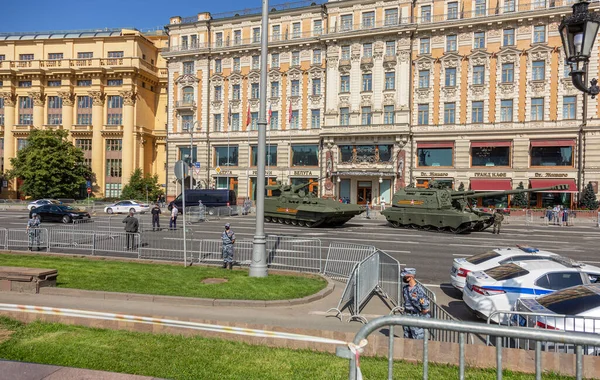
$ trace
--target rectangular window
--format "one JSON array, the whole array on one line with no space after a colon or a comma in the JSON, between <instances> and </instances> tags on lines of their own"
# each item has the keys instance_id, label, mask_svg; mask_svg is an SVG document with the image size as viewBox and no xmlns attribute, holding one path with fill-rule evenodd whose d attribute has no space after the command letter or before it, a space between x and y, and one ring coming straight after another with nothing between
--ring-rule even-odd
<instances>
[{"instance_id":1,"label":"rectangular window","mask_svg":"<svg viewBox=\"0 0 600 380\"><path fill-rule=\"evenodd\" d=\"M371 58L372 56L372 43L364 43L363 46L363 57L366 58Z\"/></svg>"},{"instance_id":2,"label":"rectangular window","mask_svg":"<svg viewBox=\"0 0 600 380\"><path fill-rule=\"evenodd\" d=\"M109 51L108 54L108 58L123 58L124 56L124 52L122 51Z\"/></svg>"},{"instance_id":3,"label":"rectangular window","mask_svg":"<svg viewBox=\"0 0 600 380\"><path fill-rule=\"evenodd\" d=\"M458 19L458 2L449 2L447 6L447 19L450 20L454 20Z\"/></svg>"},{"instance_id":4,"label":"rectangular window","mask_svg":"<svg viewBox=\"0 0 600 380\"><path fill-rule=\"evenodd\" d=\"M513 83L514 79L514 63L506 63L502 64L502 83Z\"/></svg>"},{"instance_id":5,"label":"rectangular window","mask_svg":"<svg viewBox=\"0 0 600 380\"><path fill-rule=\"evenodd\" d=\"M292 145L292 166L319 166L318 153L318 145Z\"/></svg>"},{"instance_id":6,"label":"rectangular window","mask_svg":"<svg viewBox=\"0 0 600 380\"><path fill-rule=\"evenodd\" d=\"M375 25L375 12L371 11L372 12L366 12L362 14L362 27L365 28L373 28Z\"/></svg>"},{"instance_id":7,"label":"rectangular window","mask_svg":"<svg viewBox=\"0 0 600 380\"><path fill-rule=\"evenodd\" d=\"M218 101L222 100L222 87L220 86L215 86L214 89L214 99Z\"/></svg>"},{"instance_id":8,"label":"rectangular window","mask_svg":"<svg viewBox=\"0 0 600 380\"><path fill-rule=\"evenodd\" d=\"M342 15L341 18L341 31L351 31L353 28L353 17L350 13L350 15Z\"/></svg>"},{"instance_id":9,"label":"rectangular window","mask_svg":"<svg viewBox=\"0 0 600 380\"><path fill-rule=\"evenodd\" d=\"M61 84L61 80L49 80L47 83L48 87L60 87L62 83Z\"/></svg>"},{"instance_id":10,"label":"rectangular window","mask_svg":"<svg viewBox=\"0 0 600 380\"><path fill-rule=\"evenodd\" d=\"M63 53L48 53L48 60L62 60L63 58Z\"/></svg>"},{"instance_id":11,"label":"rectangular window","mask_svg":"<svg viewBox=\"0 0 600 380\"><path fill-rule=\"evenodd\" d=\"M321 95L321 79L313 79L312 82L312 95L315 96Z\"/></svg>"},{"instance_id":12,"label":"rectangular window","mask_svg":"<svg viewBox=\"0 0 600 380\"><path fill-rule=\"evenodd\" d=\"M532 98L531 101L532 102L531 107L531 120L534 121L539 121L543 120L544 104L544 98Z\"/></svg>"},{"instance_id":13,"label":"rectangular window","mask_svg":"<svg viewBox=\"0 0 600 380\"><path fill-rule=\"evenodd\" d=\"M5 55L4 54L0 54L0 61L4 61L5 59Z\"/></svg>"},{"instance_id":14,"label":"rectangular window","mask_svg":"<svg viewBox=\"0 0 600 380\"><path fill-rule=\"evenodd\" d=\"M189 131L193 126L194 121L193 119L193 115L190 115L186 114L181 116L181 120L182 130L185 131Z\"/></svg>"},{"instance_id":15,"label":"rectangular window","mask_svg":"<svg viewBox=\"0 0 600 380\"><path fill-rule=\"evenodd\" d=\"M420 46L419 50L420 54L429 54L430 52L430 38L420 38Z\"/></svg>"},{"instance_id":16,"label":"rectangular window","mask_svg":"<svg viewBox=\"0 0 600 380\"><path fill-rule=\"evenodd\" d=\"M456 104L453 102L449 103L445 103L444 106L444 123L447 124L455 124L455 118Z\"/></svg>"},{"instance_id":17,"label":"rectangular window","mask_svg":"<svg viewBox=\"0 0 600 380\"><path fill-rule=\"evenodd\" d=\"M231 116L231 130L234 131L239 131L240 129L240 114L238 113L233 113Z\"/></svg>"},{"instance_id":18,"label":"rectangular window","mask_svg":"<svg viewBox=\"0 0 600 380\"><path fill-rule=\"evenodd\" d=\"M80 59L92 59L93 57L93 52L78 52L77 54L77 58Z\"/></svg>"},{"instance_id":19,"label":"rectangular window","mask_svg":"<svg viewBox=\"0 0 600 380\"><path fill-rule=\"evenodd\" d=\"M18 87L25 88L33 87L32 86L32 81L19 81L18 83Z\"/></svg>"},{"instance_id":20,"label":"rectangular window","mask_svg":"<svg viewBox=\"0 0 600 380\"><path fill-rule=\"evenodd\" d=\"M570 63L568 63L565 59L564 64L563 77L565 78L569 78L572 68Z\"/></svg>"},{"instance_id":21,"label":"rectangular window","mask_svg":"<svg viewBox=\"0 0 600 380\"><path fill-rule=\"evenodd\" d=\"M540 80L540 81L545 79L545 61L533 61L532 68L532 80Z\"/></svg>"},{"instance_id":22,"label":"rectangular window","mask_svg":"<svg viewBox=\"0 0 600 380\"><path fill-rule=\"evenodd\" d=\"M267 145L265 151L265 164L268 166L277 166L277 145ZM258 156L258 147L254 144L251 148L251 166L253 167L257 166Z\"/></svg>"},{"instance_id":23,"label":"rectangular window","mask_svg":"<svg viewBox=\"0 0 600 380\"><path fill-rule=\"evenodd\" d=\"M292 24L292 38L300 38L301 36L301 23L299 22Z\"/></svg>"},{"instance_id":24,"label":"rectangular window","mask_svg":"<svg viewBox=\"0 0 600 380\"><path fill-rule=\"evenodd\" d=\"M485 70L485 66L481 65L479 65L473 67L473 85L483 85L484 83Z\"/></svg>"},{"instance_id":25,"label":"rectangular window","mask_svg":"<svg viewBox=\"0 0 600 380\"><path fill-rule=\"evenodd\" d=\"M503 166L505 167L510 166L510 147L506 146L507 147L472 147L471 149L472 167L488 167Z\"/></svg>"},{"instance_id":26,"label":"rectangular window","mask_svg":"<svg viewBox=\"0 0 600 380\"><path fill-rule=\"evenodd\" d=\"M300 96L300 81L298 80L292 80L291 83L291 96Z\"/></svg>"},{"instance_id":27,"label":"rectangular window","mask_svg":"<svg viewBox=\"0 0 600 380\"><path fill-rule=\"evenodd\" d=\"M534 27L533 38L533 42L536 43L544 43L546 40L546 26L544 25L537 25L535 26Z\"/></svg>"},{"instance_id":28,"label":"rectangular window","mask_svg":"<svg viewBox=\"0 0 600 380\"><path fill-rule=\"evenodd\" d=\"M279 58L279 54L277 53L273 53L271 56L271 67L274 68L278 68L280 67Z\"/></svg>"},{"instance_id":29,"label":"rectangular window","mask_svg":"<svg viewBox=\"0 0 600 380\"><path fill-rule=\"evenodd\" d=\"M235 30L234 33L234 45L240 45L242 42L241 34L241 30Z\"/></svg>"},{"instance_id":30,"label":"rectangular window","mask_svg":"<svg viewBox=\"0 0 600 380\"><path fill-rule=\"evenodd\" d=\"M92 97L88 96L77 96L77 125L92 125Z\"/></svg>"},{"instance_id":31,"label":"rectangular window","mask_svg":"<svg viewBox=\"0 0 600 380\"><path fill-rule=\"evenodd\" d=\"M179 159L183 161L188 163L193 162L197 162L197 147L193 147L192 151L191 160L190 157L190 148L187 146L183 147L179 147Z\"/></svg>"},{"instance_id":32,"label":"rectangular window","mask_svg":"<svg viewBox=\"0 0 600 380\"><path fill-rule=\"evenodd\" d=\"M241 98L241 94L240 85L238 84L236 84L232 86L232 99L235 100L240 100Z\"/></svg>"},{"instance_id":33,"label":"rectangular window","mask_svg":"<svg viewBox=\"0 0 600 380\"><path fill-rule=\"evenodd\" d=\"M4 98L2 97L0 97L0 126L4 126ZM3 139L2 141L2 146L3 144Z\"/></svg>"},{"instance_id":34,"label":"rectangular window","mask_svg":"<svg viewBox=\"0 0 600 380\"><path fill-rule=\"evenodd\" d=\"M384 124L389 125L391 125L395 123L395 113L394 106L392 105L385 105L384 108Z\"/></svg>"},{"instance_id":35,"label":"rectangular window","mask_svg":"<svg viewBox=\"0 0 600 380\"><path fill-rule=\"evenodd\" d=\"M563 99L563 119L576 119L576 96L564 96Z\"/></svg>"},{"instance_id":36,"label":"rectangular window","mask_svg":"<svg viewBox=\"0 0 600 380\"><path fill-rule=\"evenodd\" d=\"M393 72L385 72L385 90L394 90L395 88L395 72L391 71Z\"/></svg>"},{"instance_id":37,"label":"rectangular window","mask_svg":"<svg viewBox=\"0 0 600 380\"><path fill-rule=\"evenodd\" d=\"M473 101L472 104L472 115L471 122L474 123L483 123L483 119L484 103L483 101Z\"/></svg>"},{"instance_id":38,"label":"rectangular window","mask_svg":"<svg viewBox=\"0 0 600 380\"><path fill-rule=\"evenodd\" d=\"M22 61L34 60L34 54L20 54L19 56L19 60Z\"/></svg>"},{"instance_id":39,"label":"rectangular window","mask_svg":"<svg viewBox=\"0 0 600 380\"><path fill-rule=\"evenodd\" d=\"M251 130L258 130L258 112L251 112L251 122L250 124Z\"/></svg>"},{"instance_id":40,"label":"rectangular window","mask_svg":"<svg viewBox=\"0 0 600 380\"><path fill-rule=\"evenodd\" d=\"M198 39L197 35L191 35L191 48L193 49L197 49L198 47ZM143 55L143 59L145 59L145 55Z\"/></svg>"},{"instance_id":41,"label":"rectangular window","mask_svg":"<svg viewBox=\"0 0 600 380\"><path fill-rule=\"evenodd\" d=\"M28 140L25 138L18 138L17 141L17 151L19 151L23 149L28 146Z\"/></svg>"},{"instance_id":42,"label":"rectangular window","mask_svg":"<svg viewBox=\"0 0 600 380\"><path fill-rule=\"evenodd\" d=\"M348 75L344 75L340 76L340 92L344 93L349 92L350 92L350 76Z\"/></svg>"},{"instance_id":43,"label":"rectangular window","mask_svg":"<svg viewBox=\"0 0 600 380\"><path fill-rule=\"evenodd\" d=\"M231 145L229 146L223 146L215 147L215 162L216 166L238 166L238 145Z\"/></svg>"},{"instance_id":44,"label":"rectangular window","mask_svg":"<svg viewBox=\"0 0 600 380\"><path fill-rule=\"evenodd\" d=\"M349 45L343 45L341 48L341 60L350 60L351 53L351 49Z\"/></svg>"},{"instance_id":45,"label":"rectangular window","mask_svg":"<svg viewBox=\"0 0 600 380\"><path fill-rule=\"evenodd\" d=\"M279 97L279 82L277 81L273 82L271 82L271 86L270 90L271 94L271 97L275 98Z\"/></svg>"},{"instance_id":46,"label":"rectangular window","mask_svg":"<svg viewBox=\"0 0 600 380\"><path fill-rule=\"evenodd\" d=\"M423 23L427 23L431 22L431 6L429 5L425 5L421 7L421 22Z\"/></svg>"},{"instance_id":47,"label":"rectangular window","mask_svg":"<svg viewBox=\"0 0 600 380\"><path fill-rule=\"evenodd\" d=\"M58 96L49 96L47 100L48 106L48 125L62 125L62 98Z\"/></svg>"},{"instance_id":48,"label":"rectangular window","mask_svg":"<svg viewBox=\"0 0 600 380\"><path fill-rule=\"evenodd\" d=\"M453 167L453 148L450 147L446 148L417 148L418 164L419 167Z\"/></svg>"},{"instance_id":49,"label":"rectangular window","mask_svg":"<svg viewBox=\"0 0 600 380\"><path fill-rule=\"evenodd\" d=\"M252 42L255 43L260 43L260 28L256 27L252 29Z\"/></svg>"},{"instance_id":50,"label":"rectangular window","mask_svg":"<svg viewBox=\"0 0 600 380\"><path fill-rule=\"evenodd\" d=\"M430 71L428 70L420 70L419 73L419 78L418 87L421 88L429 88L429 84L430 80L429 81L430 75Z\"/></svg>"},{"instance_id":51,"label":"rectangular window","mask_svg":"<svg viewBox=\"0 0 600 380\"><path fill-rule=\"evenodd\" d=\"M366 73L362 75L362 91L372 91L372 74L370 73Z\"/></svg>"},{"instance_id":52,"label":"rectangular window","mask_svg":"<svg viewBox=\"0 0 600 380\"><path fill-rule=\"evenodd\" d=\"M77 86L82 87L90 87L92 85L92 81L90 80L78 80L77 82Z\"/></svg>"},{"instance_id":53,"label":"rectangular window","mask_svg":"<svg viewBox=\"0 0 600 380\"><path fill-rule=\"evenodd\" d=\"M318 36L322 34L322 20L314 20L313 23L313 34L314 36Z\"/></svg>"},{"instance_id":54,"label":"rectangular window","mask_svg":"<svg viewBox=\"0 0 600 380\"><path fill-rule=\"evenodd\" d=\"M181 39L181 46L183 50L187 50L188 48L188 36L182 36Z\"/></svg>"},{"instance_id":55,"label":"rectangular window","mask_svg":"<svg viewBox=\"0 0 600 380\"><path fill-rule=\"evenodd\" d=\"M123 80L121 79L108 79L107 82L107 86L122 86L123 82Z\"/></svg>"},{"instance_id":56,"label":"rectangular window","mask_svg":"<svg viewBox=\"0 0 600 380\"><path fill-rule=\"evenodd\" d=\"M350 123L350 112L348 107L344 107L340 108L340 125L344 126L348 126Z\"/></svg>"},{"instance_id":57,"label":"rectangular window","mask_svg":"<svg viewBox=\"0 0 600 380\"><path fill-rule=\"evenodd\" d=\"M122 125L123 98L120 96L108 96L107 101L107 125Z\"/></svg>"},{"instance_id":58,"label":"rectangular window","mask_svg":"<svg viewBox=\"0 0 600 380\"><path fill-rule=\"evenodd\" d=\"M486 16L486 0L475 0L475 15L476 17L481 16Z\"/></svg>"},{"instance_id":59,"label":"rectangular window","mask_svg":"<svg viewBox=\"0 0 600 380\"><path fill-rule=\"evenodd\" d=\"M92 139L76 139L75 142L75 146L83 151L91 151L92 149Z\"/></svg>"},{"instance_id":60,"label":"rectangular window","mask_svg":"<svg viewBox=\"0 0 600 380\"><path fill-rule=\"evenodd\" d=\"M106 141L105 139L106 149L108 151L122 151L122 139L107 139Z\"/></svg>"},{"instance_id":61,"label":"rectangular window","mask_svg":"<svg viewBox=\"0 0 600 380\"><path fill-rule=\"evenodd\" d=\"M457 35L449 35L447 36L446 37L446 51L449 52L453 52L457 51Z\"/></svg>"},{"instance_id":62,"label":"rectangular window","mask_svg":"<svg viewBox=\"0 0 600 380\"><path fill-rule=\"evenodd\" d=\"M388 57L394 57L396 54L396 42L394 41L386 41L385 55Z\"/></svg>"},{"instance_id":63,"label":"rectangular window","mask_svg":"<svg viewBox=\"0 0 600 380\"><path fill-rule=\"evenodd\" d=\"M270 125L270 129L273 130L278 130L279 128L279 115L278 111L272 111L272 112L269 123Z\"/></svg>"},{"instance_id":64,"label":"rectangular window","mask_svg":"<svg viewBox=\"0 0 600 380\"><path fill-rule=\"evenodd\" d=\"M238 72L242 71L241 70L241 61L240 57L234 57L233 60L233 71Z\"/></svg>"},{"instance_id":65,"label":"rectangular window","mask_svg":"<svg viewBox=\"0 0 600 380\"><path fill-rule=\"evenodd\" d=\"M313 61L312 63L316 65L320 65L322 64L321 51L320 49L314 49L313 52Z\"/></svg>"},{"instance_id":66,"label":"rectangular window","mask_svg":"<svg viewBox=\"0 0 600 380\"><path fill-rule=\"evenodd\" d=\"M18 125L33 125L33 101L31 97L25 96L19 96L19 120Z\"/></svg>"},{"instance_id":67,"label":"rectangular window","mask_svg":"<svg viewBox=\"0 0 600 380\"><path fill-rule=\"evenodd\" d=\"M299 66L300 64L300 52L298 51L293 51L292 54L292 58L291 62L292 66Z\"/></svg>"},{"instance_id":68,"label":"rectangular window","mask_svg":"<svg viewBox=\"0 0 600 380\"><path fill-rule=\"evenodd\" d=\"M531 146L531 166L564 166L573 167L573 146Z\"/></svg>"},{"instance_id":69,"label":"rectangular window","mask_svg":"<svg viewBox=\"0 0 600 380\"><path fill-rule=\"evenodd\" d=\"M318 109L312 109L311 112L311 128L314 129L319 129L321 120L320 119L320 110Z\"/></svg>"},{"instance_id":70,"label":"rectangular window","mask_svg":"<svg viewBox=\"0 0 600 380\"><path fill-rule=\"evenodd\" d=\"M213 123L213 131L217 132L221 132L222 130L222 115L220 114L214 114Z\"/></svg>"},{"instance_id":71,"label":"rectangular window","mask_svg":"<svg viewBox=\"0 0 600 380\"><path fill-rule=\"evenodd\" d=\"M364 106L366 107L361 107L361 113L362 125L371 125L372 123L372 111L370 106Z\"/></svg>"},{"instance_id":72,"label":"rectangular window","mask_svg":"<svg viewBox=\"0 0 600 380\"><path fill-rule=\"evenodd\" d=\"M477 49L484 49L485 47L485 32L475 32L474 35L474 48Z\"/></svg>"},{"instance_id":73,"label":"rectangular window","mask_svg":"<svg viewBox=\"0 0 600 380\"><path fill-rule=\"evenodd\" d=\"M515 30L513 29L504 29L503 32L503 46L511 46L515 45Z\"/></svg>"},{"instance_id":74,"label":"rectangular window","mask_svg":"<svg viewBox=\"0 0 600 380\"><path fill-rule=\"evenodd\" d=\"M223 47L223 33L221 32L216 32L215 35L215 43L216 47Z\"/></svg>"},{"instance_id":75,"label":"rectangular window","mask_svg":"<svg viewBox=\"0 0 600 380\"><path fill-rule=\"evenodd\" d=\"M292 110L292 112L290 126L291 129L299 129L300 125L299 121L299 111L297 110Z\"/></svg>"},{"instance_id":76,"label":"rectangular window","mask_svg":"<svg viewBox=\"0 0 600 380\"><path fill-rule=\"evenodd\" d=\"M418 107L418 125L428 125L429 123L429 104L419 104Z\"/></svg>"},{"instance_id":77,"label":"rectangular window","mask_svg":"<svg viewBox=\"0 0 600 380\"><path fill-rule=\"evenodd\" d=\"M507 13L514 12L515 10L515 0L504 0L504 12Z\"/></svg>"},{"instance_id":78,"label":"rectangular window","mask_svg":"<svg viewBox=\"0 0 600 380\"><path fill-rule=\"evenodd\" d=\"M445 71L445 86L448 87L455 87L456 85L456 68L446 68Z\"/></svg>"},{"instance_id":79,"label":"rectangular window","mask_svg":"<svg viewBox=\"0 0 600 380\"><path fill-rule=\"evenodd\" d=\"M281 26L279 25L273 25L272 28L272 41L279 41L281 38Z\"/></svg>"},{"instance_id":80,"label":"rectangular window","mask_svg":"<svg viewBox=\"0 0 600 380\"><path fill-rule=\"evenodd\" d=\"M260 56L252 56L252 69L254 70L259 69L260 65Z\"/></svg>"},{"instance_id":81,"label":"rectangular window","mask_svg":"<svg viewBox=\"0 0 600 380\"><path fill-rule=\"evenodd\" d=\"M513 120L513 100L511 99L503 99L505 100L501 100L501 122L512 122Z\"/></svg>"},{"instance_id":82,"label":"rectangular window","mask_svg":"<svg viewBox=\"0 0 600 380\"><path fill-rule=\"evenodd\" d=\"M116 178L120 178L122 175L122 160L120 159L107 159L106 162L106 175L107 177ZM110 185L115 185L113 184L107 184L107 188ZM113 195L115 194L110 194Z\"/></svg>"},{"instance_id":83,"label":"rectangular window","mask_svg":"<svg viewBox=\"0 0 600 380\"><path fill-rule=\"evenodd\" d=\"M254 99L258 99L260 95L259 88L259 84L257 83L252 83L251 86L251 98Z\"/></svg>"},{"instance_id":84,"label":"rectangular window","mask_svg":"<svg viewBox=\"0 0 600 380\"><path fill-rule=\"evenodd\" d=\"M217 73L221 73L222 71L222 60L220 59L215 59L214 63L215 65L215 72Z\"/></svg>"},{"instance_id":85,"label":"rectangular window","mask_svg":"<svg viewBox=\"0 0 600 380\"><path fill-rule=\"evenodd\" d=\"M398 11L397 7L393 9L386 9L384 12L384 22L385 26L397 25L399 22Z\"/></svg>"}]
</instances>

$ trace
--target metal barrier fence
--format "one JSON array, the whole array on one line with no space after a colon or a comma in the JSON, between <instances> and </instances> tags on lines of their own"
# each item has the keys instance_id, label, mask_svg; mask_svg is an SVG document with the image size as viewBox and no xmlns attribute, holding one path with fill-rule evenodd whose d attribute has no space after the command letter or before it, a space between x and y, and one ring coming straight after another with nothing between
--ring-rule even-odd
<instances>
[{"instance_id":1,"label":"metal barrier fence","mask_svg":"<svg viewBox=\"0 0 600 380\"><path fill-rule=\"evenodd\" d=\"M567 210L556 212L551 209L541 210L535 210L527 209L525 212L525 223L528 225L557 225L562 226L585 225L590 225L598 226L599 214L596 210ZM518 216L511 215L509 219L512 220L517 220Z\"/></svg>"},{"instance_id":2,"label":"metal barrier fence","mask_svg":"<svg viewBox=\"0 0 600 380\"><path fill-rule=\"evenodd\" d=\"M25 229L3 229L4 233L4 248L10 250L17 250L21 249L34 248L37 250L48 249L48 244L49 240L48 233L48 229L42 228L37 228L29 231L29 232Z\"/></svg>"},{"instance_id":3,"label":"metal barrier fence","mask_svg":"<svg viewBox=\"0 0 600 380\"><path fill-rule=\"evenodd\" d=\"M350 347L342 346L337 348L336 355L350 360L349 379L354 380L362 378L360 373L358 357L360 350L369 342L365 339L372 333L386 327L388 328L388 379L393 379L394 351L394 327L399 326L424 328L423 351L423 379L429 379L429 346L430 330L443 330L455 332L459 335L459 358L458 363L459 379L464 379L466 363L465 356L465 335L470 333L495 337L497 342L496 347L496 379L503 379L503 354L501 342L502 338L518 339L526 339L536 341L534 358L535 364L536 379L541 379L543 373L541 341L551 342L571 345L575 347L576 357L576 379L583 379L583 346L600 346L600 335L585 333L539 330L520 327L509 329L499 326L494 326L470 322L454 321L441 321L432 319L404 316L387 316L378 318L363 326L356 335Z\"/></svg>"},{"instance_id":4,"label":"metal barrier fence","mask_svg":"<svg viewBox=\"0 0 600 380\"><path fill-rule=\"evenodd\" d=\"M323 274L331 278L339 281L346 282L351 275L354 267L356 263L360 262L377 250L374 246L340 243L330 243L325 264L323 270Z\"/></svg>"}]
</instances>

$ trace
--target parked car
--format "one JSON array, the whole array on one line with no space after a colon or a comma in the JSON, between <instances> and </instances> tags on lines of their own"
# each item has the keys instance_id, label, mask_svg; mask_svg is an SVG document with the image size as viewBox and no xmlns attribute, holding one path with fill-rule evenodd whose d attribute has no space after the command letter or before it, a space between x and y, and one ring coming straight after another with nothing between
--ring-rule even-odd
<instances>
[{"instance_id":1,"label":"parked car","mask_svg":"<svg viewBox=\"0 0 600 380\"><path fill-rule=\"evenodd\" d=\"M90 214L86 211L79 210L70 206L50 204L41 206L29 212L29 217L31 218L33 214L39 215L41 222L55 222L70 223L74 220L85 219L89 219L91 218Z\"/></svg>"},{"instance_id":2,"label":"parked car","mask_svg":"<svg viewBox=\"0 0 600 380\"><path fill-rule=\"evenodd\" d=\"M467 307L472 313L481 318L486 319L495 311L507 311L512 309L519 298L543 295L573 286L592 283L589 278L600 278L600 268L576 262L560 257L552 257L552 260L528 261L504 264L484 271L472 272L468 274L463 294L463 299ZM500 315L496 314L492 317L492 321L499 323L508 323L508 316L504 314Z\"/></svg>"},{"instance_id":3,"label":"parked car","mask_svg":"<svg viewBox=\"0 0 600 380\"><path fill-rule=\"evenodd\" d=\"M454 258L451 270L451 282L454 287L462 292L465 284L467 275L471 272L482 271L501 265L513 262L519 262L535 260L544 260L558 255L551 252L537 249L532 247L517 245L517 248L498 248L480 254L465 258Z\"/></svg>"},{"instance_id":4,"label":"parked car","mask_svg":"<svg viewBox=\"0 0 600 380\"><path fill-rule=\"evenodd\" d=\"M58 200L50 199L39 199L28 204L27 209L30 211L44 205L48 205L53 204L57 205L62 204L62 202Z\"/></svg>"},{"instance_id":5,"label":"parked car","mask_svg":"<svg viewBox=\"0 0 600 380\"><path fill-rule=\"evenodd\" d=\"M186 207L194 206L198 206L200 201L206 208L208 214L211 215L215 212L214 208L221 207L231 207L237 205L237 199L235 191L231 190L196 189L192 190L185 190L185 199ZM174 203L176 205L180 213L183 213L183 199L181 193L177 198L168 205L168 210L171 211Z\"/></svg>"},{"instance_id":6,"label":"parked car","mask_svg":"<svg viewBox=\"0 0 600 380\"><path fill-rule=\"evenodd\" d=\"M115 203L106 207L105 207L104 211L109 214L118 213L127 213L131 211L135 213L139 213L143 214L150 211L150 206L149 204L136 201L132 200L124 200Z\"/></svg>"}]
</instances>

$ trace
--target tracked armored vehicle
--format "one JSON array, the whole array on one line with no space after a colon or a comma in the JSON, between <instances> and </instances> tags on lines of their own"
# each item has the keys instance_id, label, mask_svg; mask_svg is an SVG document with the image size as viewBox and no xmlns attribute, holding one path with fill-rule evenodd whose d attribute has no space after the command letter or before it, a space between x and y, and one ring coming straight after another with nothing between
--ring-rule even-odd
<instances>
[{"instance_id":1,"label":"tracked armored vehicle","mask_svg":"<svg viewBox=\"0 0 600 380\"><path fill-rule=\"evenodd\" d=\"M341 226L355 216L363 212L364 208L357 205L345 204L332 200L322 199L317 197L312 193L305 190L309 185L317 182L310 182L306 184L292 186L290 185L272 185L266 186L266 190L271 190L272 196L265 197L265 209L264 213L266 222L279 223L310 227L325 226Z\"/></svg>"},{"instance_id":2,"label":"tracked armored vehicle","mask_svg":"<svg viewBox=\"0 0 600 380\"><path fill-rule=\"evenodd\" d=\"M538 192L546 190L566 190L569 185L562 185L540 188L485 192L463 191L453 191L449 189L440 188L434 183L427 189L410 187L402 189L394 194L392 201L392 206L381 212L393 227L400 228L411 228L447 232L459 234L485 230L493 224L493 214L472 209L470 199L478 197L497 196L533 192Z\"/></svg>"}]
</instances>

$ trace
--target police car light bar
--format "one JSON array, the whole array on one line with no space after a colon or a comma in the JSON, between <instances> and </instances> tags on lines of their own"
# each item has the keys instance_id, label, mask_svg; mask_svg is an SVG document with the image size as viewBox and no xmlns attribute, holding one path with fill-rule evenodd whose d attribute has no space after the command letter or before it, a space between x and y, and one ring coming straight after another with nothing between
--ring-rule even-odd
<instances>
[{"instance_id":1,"label":"police car light bar","mask_svg":"<svg viewBox=\"0 0 600 380\"><path fill-rule=\"evenodd\" d=\"M539 249L535 248L525 245L517 245L518 248L527 253L535 253L539 252Z\"/></svg>"}]
</instances>

